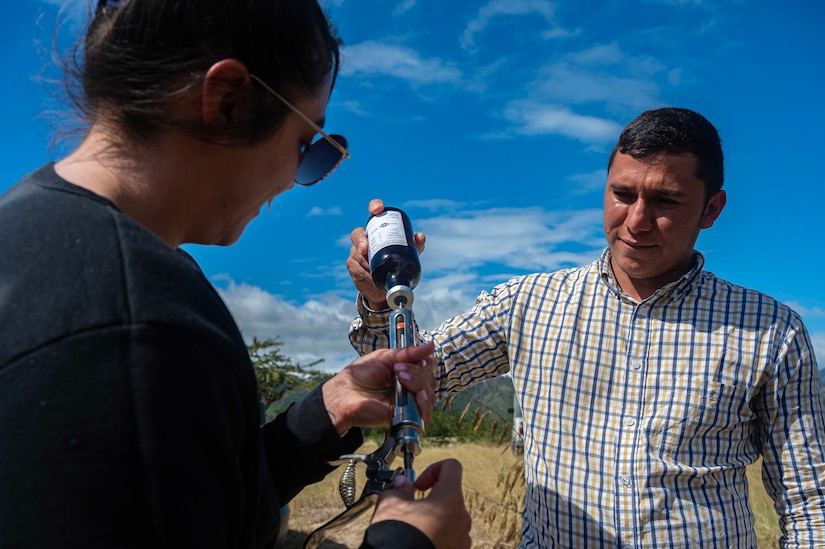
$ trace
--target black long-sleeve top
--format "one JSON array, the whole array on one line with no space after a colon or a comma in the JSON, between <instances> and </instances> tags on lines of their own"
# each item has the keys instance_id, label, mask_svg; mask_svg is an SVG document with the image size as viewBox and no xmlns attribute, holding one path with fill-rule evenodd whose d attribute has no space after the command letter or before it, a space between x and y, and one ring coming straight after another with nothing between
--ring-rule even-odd
<instances>
[{"instance_id":1,"label":"black long-sleeve top","mask_svg":"<svg viewBox=\"0 0 825 549\"><path fill-rule=\"evenodd\" d=\"M362 441L357 429L341 439L328 420L319 389L261 428L256 382L243 339L224 304L190 255L171 248L104 199L59 178L50 163L17 183L0 200L0 547L141 547L254 548L272 546L279 527L279 508L308 484L322 479L331 469L325 462L355 449ZM406 524L391 522L369 531L364 547L431 547L424 534Z\"/></svg>"}]
</instances>

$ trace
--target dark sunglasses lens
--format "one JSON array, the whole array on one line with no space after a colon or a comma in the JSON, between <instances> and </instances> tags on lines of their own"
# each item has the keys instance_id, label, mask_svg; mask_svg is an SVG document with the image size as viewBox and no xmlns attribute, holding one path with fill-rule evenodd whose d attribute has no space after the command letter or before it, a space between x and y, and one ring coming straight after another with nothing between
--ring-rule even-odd
<instances>
[{"instance_id":1,"label":"dark sunglasses lens","mask_svg":"<svg viewBox=\"0 0 825 549\"><path fill-rule=\"evenodd\" d=\"M296 176L296 183L300 185L310 185L319 181L331 173L341 161L343 156L341 152L323 137L313 143L306 152L298 168ZM329 136L346 149L348 145L347 141L343 136L337 135Z\"/></svg>"}]
</instances>

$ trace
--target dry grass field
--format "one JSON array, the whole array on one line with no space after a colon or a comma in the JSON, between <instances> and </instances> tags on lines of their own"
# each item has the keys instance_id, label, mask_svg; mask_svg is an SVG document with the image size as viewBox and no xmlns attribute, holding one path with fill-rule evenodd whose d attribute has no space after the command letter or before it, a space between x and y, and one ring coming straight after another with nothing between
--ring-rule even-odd
<instances>
[{"instance_id":1,"label":"dry grass field","mask_svg":"<svg viewBox=\"0 0 825 549\"><path fill-rule=\"evenodd\" d=\"M518 535L521 523L518 499L523 496L523 482L520 476L506 475L522 460L510 452L508 446L470 443L458 445L426 448L416 460L416 470L421 471L430 463L449 457L457 458L463 463L465 496L473 518L472 538L474 549L502 549L516 547L513 534ZM307 534L343 510L337 486L340 474L336 471L322 482L306 488L290 505L289 533L277 544L277 549L298 549L302 547ZM762 488L759 467L757 463L748 472L751 491L751 501L756 517L756 528L760 549L776 548L779 535L776 517L772 504ZM336 531L331 532L326 540L320 544L319 549L356 549L369 522L369 511L356 521ZM363 485L364 472L358 469L358 495ZM501 502L508 490L514 496ZM365 449L370 452L372 447L367 443Z\"/></svg>"}]
</instances>

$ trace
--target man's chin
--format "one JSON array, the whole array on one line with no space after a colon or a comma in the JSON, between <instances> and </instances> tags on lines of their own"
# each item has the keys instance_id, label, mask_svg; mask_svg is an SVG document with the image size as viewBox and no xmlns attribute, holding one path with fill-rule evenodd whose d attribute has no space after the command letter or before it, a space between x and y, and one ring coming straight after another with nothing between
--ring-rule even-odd
<instances>
[{"instance_id":1,"label":"man's chin","mask_svg":"<svg viewBox=\"0 0 825 549\"><path fill-rule=\"evenodd\" d=\"M636 256L636 254L614 254L612 263L614 270L619 270L627 277L635 279L641 279L648 278L653 269L653 265L651 261Z\"/></svg>"}]
</instances>

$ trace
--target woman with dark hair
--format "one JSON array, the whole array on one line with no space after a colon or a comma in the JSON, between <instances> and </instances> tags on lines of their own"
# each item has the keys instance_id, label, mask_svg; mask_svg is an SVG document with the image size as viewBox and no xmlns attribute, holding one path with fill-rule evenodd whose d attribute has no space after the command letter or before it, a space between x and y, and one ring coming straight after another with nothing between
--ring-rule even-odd
<instances>
[{"instance_id":1,"label":"woman with dark hair","mask_svg":"<svg viewBox=\"0 0 825 549\"><path fill-rule=\"evenodd\" d=\"M332 471L326 462L356 449L362 441L359 427L389 425L394 373L415 398L425 420L432 414L434 378L427 366L433 345L378 351L355 361L272 422L261 426L256 383L244 341L228 310L191 257L179 248L184 243L228 245L236 241L264 204L296 184L311 185L330 174L348 154L346 139L320 129L338 68L339 42L316 0L100 0L67 74L71 96L87 125L82 141L69 155L28 175L0 199L0 433L0 547L266 547L275 544L280 507L306 486ZM461 465L450 459L423 471L414 486L431 494L415 501L409 480L380 498L363 547L469 547L470 520L461 493Z\"/></svg>"}]
</instances>

